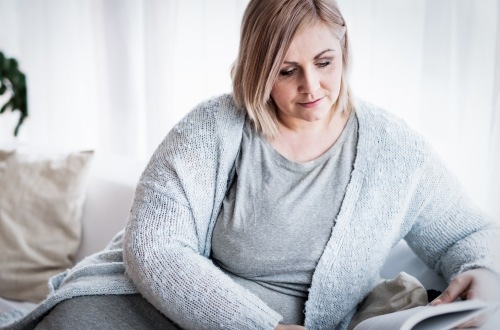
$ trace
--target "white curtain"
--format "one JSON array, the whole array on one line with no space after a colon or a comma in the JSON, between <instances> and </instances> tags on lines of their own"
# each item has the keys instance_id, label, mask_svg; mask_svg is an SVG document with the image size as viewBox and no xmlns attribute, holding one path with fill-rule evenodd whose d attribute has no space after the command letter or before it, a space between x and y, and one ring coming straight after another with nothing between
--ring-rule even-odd
<instances>
[{"instance_id":1,"label":"white curtain","mask_svg":"<svg viewBox=\"0 0 500 330\"><path fill-rule=\"evenodd\" d=\"M138 163L142 167L163 137L184 114L203 99L231 91L229 71L237 52L240 21L248 0L0 0L0 50L9 57L17 58L28 79L30 116L16 141L11 137L16 119L15 114L0 115L0 144L14 143L47 146L64 149L92 148L108 167L116 167L113 162ZM461 180L473 199L486 211L500 219L500 77L500 5L498 0L338 0L348 24L353 54L352 86L356 95L383 107L403 118L413 127L426 136Z\"/></svg>"},{"instance_id":2,"label":"white curtain","mask_svg":"<svg viewBox=\"0 0 500 330\"><path fill-rule=\"evenodd\" d=\"M25 126L21 128L21 141L72 148L79 147L95 148L101 153L122 155L134 158L147 158L170 128L194 105L208 97L230 91L229 68L236 55L240 20L246 1L160 0L53 0L40 1L24 0L0 0L0 48L8 57L17 57L28 78L30 116ZM10 138L10 126L1 126L3 139Z\"/></svg>"},{"instance_id":3,"label":"white curtain","mask_svg":"<svg viewBox=\"0 0 500 330\"><path fill-rule=\"evenodd\" d=\"M357 95L386 108L402 117L429 140L459 178L473 199L485 210L500 220L500 10L500 2L496 0L376 0L338 0L348 23L354 56L352 75L353 89Z\"/></svg>"}]
</instances>

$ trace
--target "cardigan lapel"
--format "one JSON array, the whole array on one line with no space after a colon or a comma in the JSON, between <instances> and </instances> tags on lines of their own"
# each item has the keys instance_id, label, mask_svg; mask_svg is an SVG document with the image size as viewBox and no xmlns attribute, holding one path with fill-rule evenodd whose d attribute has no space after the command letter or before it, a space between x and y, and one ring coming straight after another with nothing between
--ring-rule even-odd
<instances>
[{"instance_id":1,"label":"cardigan lapel","mask_svg":"<svg viewBox=\"0 0 500 330\"><path fill-rule=\"evenodd\" d=\"M359 125L357 153L350 181L347 187L345 195L330 238L318 263L312 279L308 301L306 305L306 326L313 328L320 328L316 322L320 320L320 323L328 328L340 322L342 317L354 309L357 305L346 305L347 301L339 300L339 292L348 290L352 282L351 277L357 275L369 280L369 276L359 274L357 269L346 270L343 266L348 266L349 260L342 265L342 258L346 258L346 251L356 251L356 241L353 236L354 226L359 226L353 216L366 175L366 169L370 164L377 153L376 135L377 125L372 122L376 119L369 106L361 102L355 109ZM359 299L351 299L352 303L363 298L363 291L361 291ZM364 283L366 287L371 287L368 283ZM357 287L354 292L360 292Z\"/></svg>"}]
</instances>

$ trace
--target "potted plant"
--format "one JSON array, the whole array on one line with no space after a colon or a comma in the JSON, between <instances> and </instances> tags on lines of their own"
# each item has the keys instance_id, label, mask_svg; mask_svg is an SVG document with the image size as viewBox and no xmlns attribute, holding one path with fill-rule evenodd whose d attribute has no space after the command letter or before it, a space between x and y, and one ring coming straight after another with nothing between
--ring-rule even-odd
<instances>
[{"instance_id":1,"label":"potted plant","mask_svg":"<svg viewBox=\"0 0 500 330\"><path fill-rule=\"evenodd\" d=\"M25 76L18 68L18 64L16 60L5 57L1 51L0 54L0 96L9 93L11 97L8 97L6 102L0 109L0 115L9 109L12 111L20 111L20 116L17 124L14 130L14 136L18 136L19 129L24 120L28 116L27 95L26 80Z\"/></svg>"}]
</instances>

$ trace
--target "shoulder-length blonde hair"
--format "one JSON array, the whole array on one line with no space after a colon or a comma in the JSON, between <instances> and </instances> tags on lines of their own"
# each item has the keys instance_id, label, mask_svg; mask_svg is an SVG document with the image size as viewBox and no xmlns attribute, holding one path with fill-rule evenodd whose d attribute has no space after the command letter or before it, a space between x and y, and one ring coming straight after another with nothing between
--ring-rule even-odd
<instances>
[{"instance_id":1,"label":"shoulder-length blonde hair","mask_svg":"<svg viewBox=\"0 0 500 330\"><path fill-rule=\"evenodd\" d=\"M281 65L294 36L302 28L318 22L326 23L341 42L343 66L340 94L335 105L335 111L352 111L353 104L348 81L349 63L349 45L346 24L335 0L251 0L246 9L242 20L239 53L231 71L234 99L237 105L245 109L259 132L271 139L278 135L278 122L275 105L270 96L272 88L278 76Z\"/></svg>"}]
</instances>

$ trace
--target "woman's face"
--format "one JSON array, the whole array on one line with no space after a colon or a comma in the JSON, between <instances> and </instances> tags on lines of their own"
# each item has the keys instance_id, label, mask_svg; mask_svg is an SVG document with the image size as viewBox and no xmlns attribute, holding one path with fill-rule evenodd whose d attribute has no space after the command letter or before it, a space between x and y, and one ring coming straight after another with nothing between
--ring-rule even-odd
<instances>
[{"instance_id":1,"label":"woman's face","mask_svg":"<svg viewBox=\"0 0 500 330\"><path fill-rule=\"evenodd\" d=\"M327 120L339 95L342 70L342 52L340 42L333 34L328 26L323 23L318 23L298 32L294 38L286 54L285 59L280 68L280 72L271 92L271 96L278 108L278 119L286 126L299 126L306 123Z\"/></svg>"}]
</instances>

